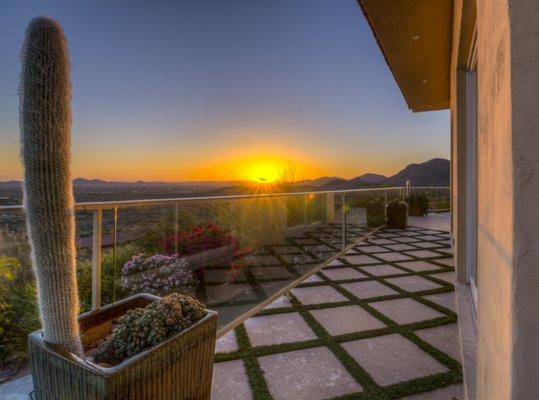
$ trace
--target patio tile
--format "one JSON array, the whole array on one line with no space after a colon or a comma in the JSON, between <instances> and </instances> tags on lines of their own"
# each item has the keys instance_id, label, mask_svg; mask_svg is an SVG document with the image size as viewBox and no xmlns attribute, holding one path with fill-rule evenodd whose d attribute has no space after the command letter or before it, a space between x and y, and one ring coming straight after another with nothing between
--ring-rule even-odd
<instances>
[{"instance_id":1,"label":"patio tile","mask_svg":"<svg viewBox=\"0 0 539 400\"><path fill-rule=\"evenodd\" d=\"M229 282L246 281L245 270L243 269L207 269L203 272L204 274L203 279L205 283L218 283Z\"/></svg>"},{"instance_id":2,"label":"patio tile","mask_svg":"<svg viewBox=\"0 0 539 400\"><path fill-rule=\"evenodd\" d=\"M414 251L408 251L404 253L406 254L414 257L421 258L429 258L440 257L440 254L429 250L418 250Z\"/></svg>"},{"instance_id":3,"label":"patio tile","mask_svg":"<svg viewBox=\"0 0 539 400\"><path fill-rule=\"evenodd\" d=\"M435 251L442 253L451 255L453 254L453 250L450 248L440 248L442 249L438 249Z\"/></svg>"},{"instance_id":4,"label":"patio tile","mask_svg":"<svg viewBox=\"0 0 539 400\"><path fill-rule=\"evenodd\" d=\"M446 272L434 274L431 274L432 277L443 280L449 283L454 284L455 282L455 272L451 272L453 271L449 272Z\"/></svg>"},{"instance_id":5,"label":"patio tile","mask_svg":"<svg viewBox=\"0 0 539 400\"><path fill-rule=\"evenodd\" d=\"M292 307L289 296L281 296L265 307L265 309L286 308Z\"/></svg>"},{"instance_id":6,"label":"patio tile","mask_svg":"<svg viewBox=\"0 0 539 400\"><path fill-rule=\"evenodd\" d=\"M303 281L303 283L310 283L319 282L323 282L323 279L318 276L317 274L313 274L308 278Z\"/></svg>"},{"instance_id":7,"label":"patio tile","mask_svg":"<svg viewBox=\"0 0 539 400\"><path fill-rule=\"evenodd\" d=\"M421 232L424 235L437 235L441 233L440 231L432 230L425 230Z\"/></svg>"},{"instance_id":8,"label":"patio tile","mask_svg":"<svg viewBox=\"0 0 539 400\"><path fill-rule=\"evenodd\" d=\"M318 338L317 337L299 313L293 313L277 314L273 315L253 317L246 320L244 324L251 343L253 347L305 341Z\"/></svg>"},{"instance_id":9,"label":"patio tile","mask_svg":"<svg viewBox=\"0 0 539 400\"><path fill-rule=\"evenodd\" d=\"M332 261L327 265L330 266L341 266L345 265L344 263L337 259L336 259Z\"/></svg>"},{"instance_id":10,"label":"patio tile","mask_svg":"<svg viewBox=\"0 0 539 400\"><path fill-rule=\"evenodd\" d=\"M245 257L241 259L242 262L250 266L255 266L274 265L278 265L280 264L279 260L272 255L263 255L253 254L255 255L250 255Z\"/></svg>"},{"instance_id":11,"label":"patio tile","mask_svg":"<svg viewBox=\"0 0 539 400\"><path fill-rule=\"evenodd\" d=\"M288 400L292 399L319 400L330 398L361 391L362 387L356 382L330 350L324 347L313 348L266 356L257 358L268 384L269 391L275 400Z\"/></svg>"},{"instance_id":12,"label":"patio tile","mask_svg":"<svg viewBox=\"0 0 539 400\"><path fill-rule=\"evenodd\" d=\"M453 292L444 292L446 293L441 293L423 296L422 297L440 305L455 312L457 311L455 293Z\"/></svg>"},{"instance_id":13,"label":"patio tile","mask_svg":"<svg viewBox=\"0 0 539 400\"><path fill-rule=\"evenodd\" d=\"M229 283L212 286L206 286L205 288L207 299L207 304L210 305L221 303L236 301L251 300L256 300L257 298L251 286L247 284L236 284Z\"/></svg>"},{"instance_id":14,"label":"patio tile","mask_svg":"<svg viewBox=\"0 0 539 400\"><path fill-rule=\"evenodd\" d=\"M253 276L256 280L269 279L285 279L293 277L288 270L284 267L280 266L275 267L255 267L251 268L251 272Z\"/></svg>"},{"instance_id":15,"label":"patio tile","mask_svg":"<svg viewBox=\"0 0 539 400\"><path fill-rule=\"evenodd\" d=\"M355 254L348 255L348 253L345 257L345 260L352 264L357 265L372 264L379 263L381 262L367 255L353 255Z\"/></svg>"},{"instance_id":16,"label":"patio tile","mask_svg":"<svg viewBox=\"0 0 539 400\"><path fill-rule=\"evenodd\" d=\"M427 279L420 276L414 275L406 276L386 279L386 281L397 286L406 291L411 292L416 292L429 290L433 289L437 289L441 287L439 284Z\"/></svg>"},{"instance_id":17,"label":"patio tile","mask_svg":"<svg viewBox=\"0 0 539 400\"><path fill-rule=\"evenodd\" d=\"M291 264L301 264L312 263L316 262L316 259L309 255L305 254L285 254L280 256L288 263Z\"/></svg>"},{"instance_id":18,"label":"patio tile","mask_svg":"<svg viewBox=\"0 0 539 400\"><path fill-rule=\"evenodd\" d=\"M439 326L431 328L416 330L415 334L434 347L440 350L459 362L461 362L459 339L459 331L457 323Z\"/></svg>"},{"instance_id":19,"label":"patio tile","mask_svg":"<svg viewBox=\"0 0 539 400\"><path fill-rule=\"evenodd\" d=\"M271 281L263 282L259 282L260 287L261 287L264 292L268 297L271 296L288 285L292 280L290 279L288 280Z\"/></svg>"},{"instance_id":20,"label":"patio tile","mask_svg":"<svg viewBox=\"0 0 539 400\"><path fill-rule=\"evenodd\" d=\"M314 317L326 330L330 335L335 336L350 333L377 329L386 327L387 326L360 307L355 305L332 308L322 309L310 311L310 312Z\"/></svg>"},{"instance_id":21,"label":"patio tile","mask_svg":"<svg viewBox=\"0 0 539 400\"><path fill-rule=\"evenodd\" d=\"M330 286L316 286L312 287L302 287L293 289L292 293L302 304L307 305L315 304L332 303L345 301L349 300L346 297Z\"/></svg>"},{"instance_id":22,"label":"patio tile","mask_svg":"<svg viewBox=\"0 0 539 400\"><path fill-rule=\"evenodd\" d=\"M386 246L386 247L392 250L397 251L412 250L416 249L416 248L410 245L402 243L397 244L387 245Z\"/></svg>"},{"instance_id":23,"label":"patio tile","mask_svg":"<svg viewBox=\"0 0 539 400\"><path fill-rule=\"evenodd\" d=\"M295 238L294 241L295 242L301 245L317 245L321 243L318 240L310 238Z\"/></svg>"},{"instance_id":24,"label":"patio tile","mask_svg":"<svg viewBox=\"0 0 539 400\"><path fill-rule=\"evenodd\" d=\"M423 271L434 270L440 269L441 268L437 265L424 261L412 261L408 262L402 262L397 264L411 270L419 272Z\"/></svg>"},{"instance_id":25,"label":"patio tile","mask_svg":"<svg viewBox=\"0 0 539 400\"><path fill-rule=\"evenodd\" d=\"M409 340L397 334L393 334L383 336L359 340L351 342L343 343L342 346L373 378L379 385L386 386L430 375L448 371L447 367L440 363Z\"/></svg>"},{"instance_id":26,"label":"patio tile","mask_svg":"<svg viewBox=\"0 0 539 400\"><path fill-rule=\"evenodd\" d=\"M371 245L373 246L364 246L360 248L360 250L366 253L374 253L387 252L388 250L389 249L375 245Z\"/></svg>"},{"instance_id":27,"label":"patio tile","mask_svg":"<svg viewBox=\"0 0 539 400\"><path fill-rule=\"evenodd\" d=\"M341 284L340 286L355 296L360 299L364 299L382 296L393 295L398 293L390 288L376 281L363 281L361 282L357 282Z\"/></svg>"},{"instance_id":28,"label":"patio tile","mask_svg":"<svg viewBox=\"0 0 539 400\"><path fill-rule=\"evenodd\" d=\"M365 275L353 268L349 267L341 267L343 268L324 269L320 272L328 278L333 281L341 280L366 278L366 275Z\"/></svg>"},{"instance_id":29,"label":"patio tile","mask_svg":"<svg viewBox=\"0 0 539 400\"><path fill-rule=\"evenodd\" d=\"M273 248L277 253L282 254L293 254L302 253L302 251L300 247L291 245L287 245L283 246L274 246Z\"/></svg>"},{"instance_id":30,"label":"patio tile","mask_svg":"<svg viewBox=\"0 0 539 400\"><path fill-rule=\"evenodd\" d=\"M421 393L416 395L408 396L401 398L400 400L465 400L463 385L461 384L456 384L440 389L432 391Z\"/></svg>"},{"instance_id":31,"label":"patio tile","mask_svg":"<svg viewBox=\"0 0 539 400\"><path fill-rule=\"evenodd\" d=\"M413 245L418 247L427 249L432 248L436 248L441 247L441 245L435 242L416 242L418 243L413 243Z\"/></svg>"},{"instance_id":32,"label":"patio tile","mask_svg":"<svg viewBox=\"0 0 539 400\"><path fill-rule=\"evenodd\" d=\"M236 338L235 331L231 330L216 340L215 353L225 353L235 351L239 348Z\"/></svg>"},{"instance_id":33,"label":"patio tile","mask_svg":"<svg viewBox=\"0 0 539 400\"><path fill-rule=\"evenodd\" d=\"M402 243L409 243L418 242L419 240L414 237L395 237L397 238L393 238L393 240Z\"/></svg>"},{"instance_id":34,"label":"patio tile","mask_svg":"<svg viewBox=\"0 0 539 400\"><path fill-rule=\"evenodd\" d=\"M406 255L396 252L392 252L388 253L382 253L376 254L376 256L386 261L393 262L411 260L412 258Z\"/></svg>"},{"instance_id":35,"label":"patio tile","mask_svg":"<svg viewBox=\"0 0 539 400\"><path fill-rule=\"evenodd\" d=\"M384 245L393 244L397 243L393 240L390 240L386 238L382 238L380 239L368 239L369 242L373 244L380 245ZM391 237L395 237L397 235L391 235Z\"/></svg>"},{"instance_id":36,"label":"patio tile","mask_svg":"<svg viewBox=\"0 0 539 400\"><path fill-rule=\"evenodd\" d=\"M441 259L437 259L436 262L443 264L447 266L449 266L453 267L454 265L454 259L452 258L445 258Z\"/></svg>"},{"instance_id":37,"label":"patio tile","mask_svg":"<svg viewBox=\"0 0 539 400\"><path fill-rule=\"evenodd\" d=\"M368 304L386 316L399 324L407 324L429 320L445 316L445 315L417 301L410 298L400 298L402 299L386 300Z\"/></svg>"},{"instance_id":38,"label":"patio tile","mask_svg":"<svg viewBox=\"0 0 539 400\"><path fill-rule=\"evenodd\" d=\"M376 276L383 276L401 274L407 274L407 272L393 266L385 264L380 264L382 265L377 265L367 266L361 267L361 269Z\"/></svg>"},{"instance_id":39,"label":"patio tile","mask_svg":"<svg viewBox=\"0 0 539 400\"><path fill-rule=\"evenodd\" d=\"M432 235L420 235L422 236L417 236L418 239L428 241L440 240L440 238L436 236Z\"/></svg>"},{"instance_id":40,"label":"patio tile","mask_svg":"<svg viewBox=\"0 0 539 400\"><path fill-rule=\"evenodd\" d=\"M243 399L248 400L252 399L252 395L250 387L243 362L242 360L234 360L226 362L215 363L213 368L212 387L211 400L232 400Z\"/></svg>"}]
</instances>

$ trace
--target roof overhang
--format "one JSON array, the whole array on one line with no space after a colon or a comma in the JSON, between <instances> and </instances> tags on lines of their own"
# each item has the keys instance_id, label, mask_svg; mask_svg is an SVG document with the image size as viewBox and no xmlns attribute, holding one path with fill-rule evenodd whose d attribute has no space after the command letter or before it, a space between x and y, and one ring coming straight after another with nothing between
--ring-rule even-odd
<instances>
[{"instance_id":1,"label":"roof overhang","mask_svg":"<svg viewBox=\"0 0 539 400\"><path fill-rule=\"evenodd\" d=\"M445 109L449 107L450 95L450 72L452 29L453 0L357 0L373 32L381 50L397 82L410 109L415 112Z\"/></svg>"}]
</instances>

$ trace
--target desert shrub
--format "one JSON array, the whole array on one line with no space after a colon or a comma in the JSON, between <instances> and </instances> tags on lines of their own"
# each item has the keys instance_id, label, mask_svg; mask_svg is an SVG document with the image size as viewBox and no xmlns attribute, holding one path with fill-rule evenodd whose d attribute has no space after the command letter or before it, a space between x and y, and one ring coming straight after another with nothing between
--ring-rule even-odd
<instances>
[{"instance_id":1,"label":"desert shrub","mask_svg":"<svg viewBox=\"0 0 539 400\"><path fill-rule=\"evenodd\" d=\"M142 253L137 255L133 256L131 260L124 264L121 274L121 284L123 288L131 294L142 293L149 293L159 295L172 290L184 290L198 286L198 281L189 268L188 262L185 258L178 255L171 255L171 256L159 254L147 257Z\"/></svg>"},{"instance_id":2,"label":"desert shrub","mask_svg":"<svg viewBox=\"0 0 539 400\"><path fill-rule=\"evenodd\" d=\"M372 227L376 227L384 224L385 220L385 205L383 200L379 198L372 198L366 205L366 210L367 222L368 226Z\"/></svg>"},{"instance_id":3,"label":"desert shrub","mask_svg":"<svg viewBox=\"0 0 539 400\"><path fill-rule=\"evenodd\" d=\"M168 338L190 326L206 315L205 305L190 297L175 293L166 296L144 308L139 308L129 311L119 319L118 323L113 330L111 340L105 342L99 346L94 358L95 362L103 362L115 365L126 358L131 357L146 349L156 345Z\"/></svg>"},{"instance_id":4,"label":"desert shrub","mask_svg":"<svg viewBox=\"0 0 539 400\"><path fill-rule=\"evenodd\" d=\"M407 199L410 209L410 214L412 215L423 216L428 212L429 208L430 199L424 195L412 195Z\"/></svg>"}]
</instances>

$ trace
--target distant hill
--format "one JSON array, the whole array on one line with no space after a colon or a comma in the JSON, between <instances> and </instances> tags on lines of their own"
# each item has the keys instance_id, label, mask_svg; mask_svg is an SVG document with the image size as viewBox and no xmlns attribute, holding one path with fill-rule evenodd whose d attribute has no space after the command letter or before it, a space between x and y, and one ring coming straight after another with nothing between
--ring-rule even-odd
<instances>
[{"instance_id":1,"label":"distant hill","mask_svg":"<svg viewBox=\"0 0 539 400\"><path fill-rule=\"evenodd\" d=\"M387 179L387 177L383 175L372 173L366 173L356 178L353 178L352 181L356 179L368 185L377 185L381 183Z\"/></svg>"},{"instance_id":2,"label":"distant hill","mask_svg":"<svg viewBox=\"0 0 539 400\"><path fill-rule=\"evenodd\" d=\"M439 158L435 158L419 164L411 164L404 168L403 170L381 182L381 186L404 186L407 180L410 180L412 186L449 186L450 182L450 160Z\"/></svg>"},{"instance_id":3,"label":"distant hill","mask_svg":"<svg viewBox=\"0 0 539 400\"><path fill-rule=\"evenodd\" d=\"M312 187L318 187L323 186L332 181L337 180L344 180L344 179L334 176L335 177L330 177L324 176L326 177L321 177L313 179L308 179L298 182L298 184L307 186Z\"/></svg>"}]
</instances>

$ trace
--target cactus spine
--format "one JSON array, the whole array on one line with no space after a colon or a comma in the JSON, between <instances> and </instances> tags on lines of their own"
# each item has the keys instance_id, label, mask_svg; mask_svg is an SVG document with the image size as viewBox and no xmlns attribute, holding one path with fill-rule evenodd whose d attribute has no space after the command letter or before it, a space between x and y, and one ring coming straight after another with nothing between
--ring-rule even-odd
<instances>
[{"instance_id":1,"label":"cactus spine","mask_svg":"<svg viewBox=\"0 0 539 400\"><path fill-rule=\"evenodd\" d=\"M49 18L40 17L33 19L27 29L21 55L22 65L20 88L20 113L21 149L24 168L24 199L28 233L32 251L32 261L37 280L39 306L43 329L44 340L77 354L82 352L77 316L79 309L76 278L74 206L70 166L71 156L71 95L70 68L66 38L60 25Z\"/></svg>"}]
</instances>

